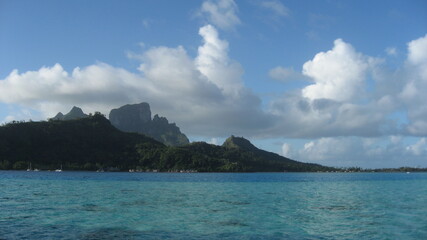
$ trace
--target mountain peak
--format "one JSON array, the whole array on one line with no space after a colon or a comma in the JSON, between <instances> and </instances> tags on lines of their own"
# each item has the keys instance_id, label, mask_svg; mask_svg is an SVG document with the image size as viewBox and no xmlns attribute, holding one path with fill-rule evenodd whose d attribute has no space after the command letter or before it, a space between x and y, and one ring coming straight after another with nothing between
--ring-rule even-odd
<instances>
[{"instance_id":1,"label":"mountain peak","mask_svg":"<svg viewBox=\"0 0 427 240\"><path fill-rule=\"evenodd\" d=\"M64 116L61 112L59 112L55 115L56 116L50 119L54 120L62 120Z\"/></svg>"},{"instance_id":2,"label":"mountain peak","mask_svg":"<svg viewBox=\"0 0 427 240\"><path fill-rule=\"evenodd\" d=\"M73 107L68 114L84 114L81 108L74 106Z\"/></svg>"},{"instance_id":3,"label":"mountain peak","mask_svg":"<svg viewBox=\"0 0 427 240\"><path fill-rule=\"evenodd\" d=\"M242 137L236 137L232 135L232 136L226 139L222 146L229 149L232 148L240 149L245 150L258 150L258 148L253 145L250 141Z\"/></svg>"},{"instance_id":4,"label":"mountain peak","mask_svg":"<svg viewBox=\"0 0 427 240\"><path fill-rule=\"evenodd\" d=\"M174 146L179 146L188 144L189 142L188 138L180 130L175 123L169 123L167 119L156 114L152 120L150 106L147 102L141 102L143 103L125 105L117 109L112 109L109 115L109 119L112 125L122 131L129 132L135 132L144 134L153 138L167 145Z\"/></svg>"},{"instance_id":5,"label":"mountain peak","mask_svg":"<svg viewBox=\"0 0 427 240\"><path fill-rule=\"evenodd\" d=\"M88 117L88 115L87 115L83 112L81 108L74 106L73 107L66 115L65 113L65 115L60 112L54 117L51 119L56 120L72 120L84 118Z\"/></svg>"}]
</instances>

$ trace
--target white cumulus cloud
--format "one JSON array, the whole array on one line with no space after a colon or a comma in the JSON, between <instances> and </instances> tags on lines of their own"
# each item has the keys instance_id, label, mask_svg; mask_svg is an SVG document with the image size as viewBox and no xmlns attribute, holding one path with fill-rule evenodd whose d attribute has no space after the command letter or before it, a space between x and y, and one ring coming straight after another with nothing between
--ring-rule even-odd
<instances>
[{"instance_id":1,"label":"white cumulus cloud","mask_svg":"<svg viewBox=\"0 0 427 240\"><path fill-rule=\"evenodd\" d=\"M243 84L241 80L241 75L243 74L243 70L238 63L228 58L228 42L220 39L217 31L212 25L208 25L203 27L199 30L199 34L204 38L204 44L198 48L198 55L195 62L198 70L210 81L218 86L226 93L236 95L243 88Z\"/></svg>"},{"instance_id":2,"label":"white cumulus cloud","mask_svg":"<svg viewBox=\"0 0 427 240\"><path fill-rule=\"evenodd\" d=\"M303 74L313 79L315 83L306 87L302 90L303 96L312 100L324 98L339 101L347 101L359 96L365 92L363 92L366 78L369 68L376 64L376 60L375 59L367 57L358 52L349 44L340 39L335 40L333 49L326 52L317 53L314 58L303 65Z\"/></svg>"},{"instance_id":3,"label":"white cumulus cloud","mask_svg":"<svg viewBox=\"0 0 427 240\"><path fill-rule=\"evenodd\" d=\"M426 55L427 49L427 33L425 36L412 41L408 43L408 60L413 64L417 64L415 65L422 64L426 64L427 62L427 53Z\"/></svg>"},{"instance_id":4,"label":"white cumulus cloud","mask_svg":"<svg viewBox=\"0 0 427 240\"><path fill-rule=\"evenodd\" d=\"M426 95L427 89L427 33L425 36L412 41L408 43L408 53L405 80L407 80L405 85L400 95L400 96L405 104L408 112L408 117L411 123L406 127L410 134L419 135L423 136L427 135L427 99Z\"/></svg>"},{"instance_id":5,"label":"white cumulus cloud","mask_svg":"<svg viewBox=\"0 0 427 240\"><path fill-rule=\"evenodd\" d=\"M83 107L89 104L100 108L98 109L89 107L86 111L106 110L104 106L109 105L113 102L118 103L124 103L134 100L136 96L143 93L140 88L134 88L139 85L141 80L138 76L123 69L113 67L107 64L100 63L83 68L75 68L70 75L59 63L51 67L43 67L36 71L29 71L21 74L16 70L12 71L7 77L0 82L0 101L7 103L12 103L19 104L23 106L42 111L45 117L51 116L60 110L63 111L75 105L79 104Z\"/></svg>"}]
</instances>

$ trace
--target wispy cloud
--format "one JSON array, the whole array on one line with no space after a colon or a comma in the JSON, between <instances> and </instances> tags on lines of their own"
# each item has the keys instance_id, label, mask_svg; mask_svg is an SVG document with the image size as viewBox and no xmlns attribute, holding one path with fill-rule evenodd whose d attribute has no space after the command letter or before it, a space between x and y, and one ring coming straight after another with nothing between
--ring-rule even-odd
<instances>
[{"instance_id":1,"label":"wispy cloud","mask_svg":"<svg viewBox=\"0 0 427 240\"><path fill-rule=\"evenodd\" d=\"M396 56L397 54L397 49L394 47L389 47L385 49L386 54L390 56Z\"/></svg>"},{"instance_id":2,"label":"wispy cloud","mask_svg":"<svg viewBox=\"0 0 427 240\"><path fill-rule=\"evenodd\" d=\"M277 66L269 71L268 73L269 77L275 80L286 82L290 81L307 80L307 77L305 76L299 72L295 71L292 67L290 68L283 67L281 66Z\"/></svg>"},{"instance_id":3,"label":"wispy cloud","mask_svg":"<svg viewBox=\"0 0 427 240\"><path fill-rule=\"evenodd\" d=\"M241 23L240 19L237 15L238 9L237 4L232 0L219 0L215 1L209 0L203 3L200 10L199 15L205 18L207 22L214 25L219 28L223 30L232 30Z\"/></svg>"},{"instance_id":4,"label":"wispy cloud","mask_svg":"<svg viewBox=\"0 0 427 240\"><path fill-rule=\"evenodd\" d=\"M272 12L275 16L280 17L288 17L290 14L290 10L283 4L280 1L276 0L270 0L266 1L262 1L259 5L266 9L267 9Z\"/></svg>"}]
</instances>

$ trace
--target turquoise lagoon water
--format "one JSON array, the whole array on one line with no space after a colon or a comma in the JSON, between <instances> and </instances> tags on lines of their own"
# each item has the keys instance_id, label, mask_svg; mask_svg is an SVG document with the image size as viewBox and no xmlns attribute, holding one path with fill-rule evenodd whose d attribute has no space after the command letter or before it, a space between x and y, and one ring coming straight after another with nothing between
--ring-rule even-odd
<instances>
[{"instance_id":1,"label":"turquoise lagoon water","mask_svg":"<svg viewBox=\"0 0 427 240\"><path fill-rule=\"evenodd\" d=\"M133 173L45 172L0 171L0 239L427 239L427 173L247 173L234 174L230 173Z\"/></svg>"}]
</instances>

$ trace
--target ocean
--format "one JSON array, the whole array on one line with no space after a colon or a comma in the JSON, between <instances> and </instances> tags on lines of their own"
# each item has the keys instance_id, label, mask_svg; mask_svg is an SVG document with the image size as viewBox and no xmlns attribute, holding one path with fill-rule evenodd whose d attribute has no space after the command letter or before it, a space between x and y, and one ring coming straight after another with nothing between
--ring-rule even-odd
<instances>
[{"instance_id":1,"label":"ocean","mask_svg":"<svg viewBox=\"0 0 427 240\"><path fill-rule=\"evenodd\" d=\"M50 172L0 171L0 239L401 239L427 239L427 173L218 173L136 173Z\"/></svg>"}]
</instances>

